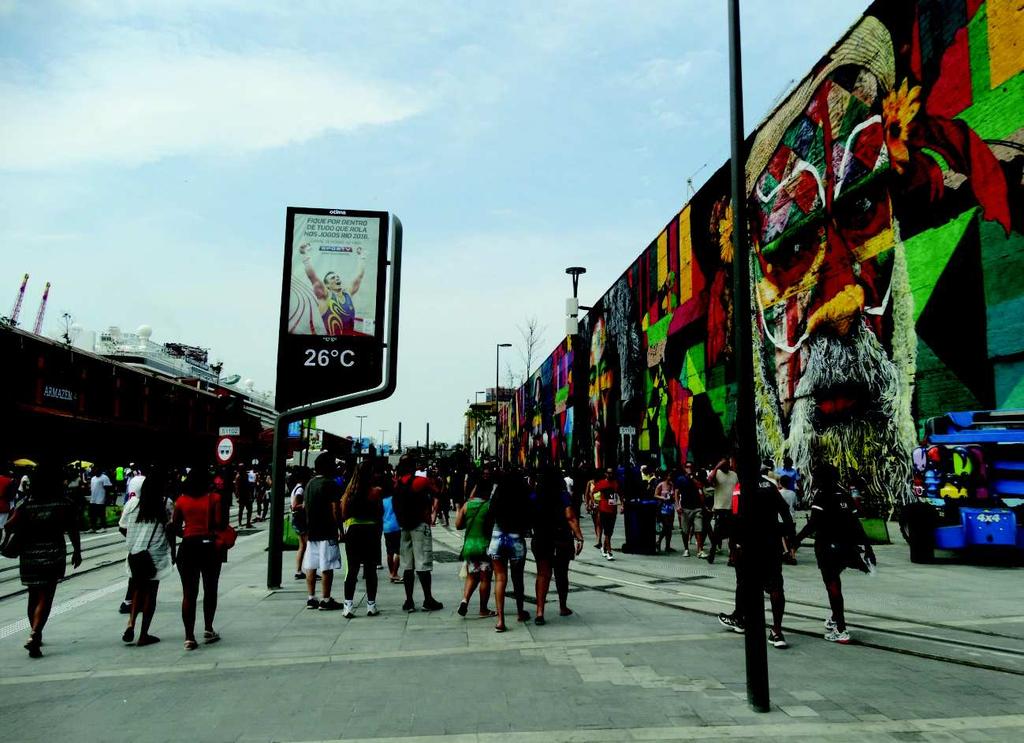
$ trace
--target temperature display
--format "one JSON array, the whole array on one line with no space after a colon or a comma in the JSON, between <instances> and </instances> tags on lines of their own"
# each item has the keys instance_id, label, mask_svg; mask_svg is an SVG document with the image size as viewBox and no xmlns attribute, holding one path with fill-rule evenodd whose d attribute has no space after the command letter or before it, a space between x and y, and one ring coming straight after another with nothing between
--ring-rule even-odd
<instances>
[{"instance_id":1,"label":"temperature display","mask_svg":"<svg viewBox=\"0 0 1024 743\"><path fill-rule=\"evenodd\" d=\"M311 367L325 367L334 364L339 364L344 367L352 367L355 363L355 352L350 349L340 350L336 349L326 350L318 350L307 348L303 350L305 357L304 366Z\"/></svg>"}]
</instances>

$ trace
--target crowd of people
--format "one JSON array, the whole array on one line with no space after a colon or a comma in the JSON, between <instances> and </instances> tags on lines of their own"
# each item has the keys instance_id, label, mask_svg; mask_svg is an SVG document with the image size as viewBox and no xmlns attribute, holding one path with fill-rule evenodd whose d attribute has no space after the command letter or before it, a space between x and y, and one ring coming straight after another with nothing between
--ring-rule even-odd
<instances>
[{"instance_id":1,"label":"crowd of people","mask_svg":"<svg viewBox=\"0 0 1024 743\"><path fill-rule=\"evenodd\" d=\"M687 463L674 471L626 467L564 471L552 466L528 470L486 462L481 467L434 465L406 454L393 469L387 458L368 458L342 466L332 453L319 454L312 469L297 466L289 472L287 486L291 524L299 539L294 578L306 582L306 608L356 617L355 594L362 574L368 616L377 616L378 571L386 565L389 580L404 587L403 612L417 612L416 586L421 593L420 610L431 612L444 608L433 592L433 527L440 523L462 532L462 592L456 613L465 618L476 596L478 616L495 619L495 632L507 632L506 605L510 578L515 621L527 623L525 568L528 549L536 564L534 624L544 626L552 577L560 616L568 616L569 566L586 545L578 515L588 512L593 520L594 545L608 561L616 559L612 541L618 516L643 503L656 508L653 552L671 553L673 534L678 527L685 558L694 540L697 558L714 562L717 551L728 550L728 564L736 568L736 609L718 617L724 627L743 633L745 581L756 581L771 600L770 644L787 647L781 628L785 604L782 564L793 561L803 538L815 536L815 554L831 607L825 639L848 643L840 576L848 565L869 570L875 560L856 515L856 504L832 467L823 464L814 474L815 496L806 525L797 534L794 517L798 503L807 502L800 475L786 459L780 468L764 461L751 516L758 528L741 530L740 488L734 460L727 458L706 469ZM221 639L214 627L220 571L236 533L229 525L232 503L237 503L239 528L267 517L271 477L255 467L167 469L135 466L116 479L124 484L118 526L126 541L128 589L120 610L129 616L121 640L144 647L161 641L151 630L160 583L176 568L182 587L181 615L187 651L200 645L195 629L200 587L203 591L203 641L208 644ZM28 589L29 637L24 646L32 657L41 657L42 636L67 559L65 535L72 544L71 564L77 569L82 559L80 532L85 523L95 530L104 529L115 483L98 467L86 477L43 463L28 476L0 478L5 556L18 556L21 581ZM342 602L334 597L334 573L345 568ZM81 510L83 489L88 491L89 516Z\"/></svg>"},{"instance_id":2,"label":"crowd of people","mask_svg":"<svg viewBox=\"0 0 1024 743\"><path fill-rule=\"evenodd\" d=\"M438 522L450 524L450 510L454 508L456 529L465 533L461 556L465 585L457 614L465 616L475 593L479 598L479 615L495 618L495 631L507 632L505 602L510 577L518 622L532 619L525 607L525 564L528 544L538 565L536 625L544 625L548 589L554 576L561 617L573 613L567 604L569 561L582 550L584 540L572 501L570 485L556 468L530 474L512 469L498 470L488 462L478 471L444 473L406 455L393 470L385 459L362 461L351 474L337 472L334 456L326 452L317 458L313 472L296 468L290 477L291 522L300 539L295 577L307 583L306 607L323 611L340 610L347 619L355 616L354 597L361 570L365 584L368 617L377 615L377 569L381 562L382 537L390 581L403 584L405 595L403 611L416 612L415 588L419 584L424 612L444 608L433 594L432 573L434 565L432 529ZM334 571L342 569L341 545L347 560L343 603L333 598ZM494 609L490 604L493 585Z\"/></svg>"}]
</instances>

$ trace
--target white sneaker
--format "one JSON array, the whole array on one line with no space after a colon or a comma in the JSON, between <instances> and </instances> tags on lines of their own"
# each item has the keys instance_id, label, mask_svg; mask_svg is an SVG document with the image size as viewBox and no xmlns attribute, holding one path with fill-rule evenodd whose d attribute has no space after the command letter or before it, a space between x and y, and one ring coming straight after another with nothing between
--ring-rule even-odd
<instances>
[{"instance_id":1,"label":"white sneaker","mask_svg":"<svg viewBox=\"0 0 1024 743\"><path fill-rule=\"evenodd\" d=\"M369 602L368 600L366 615L370 617L377 616L380 612L375 602Z\"/></svg>"},{"instance_id":2,"label":"white sneaker","mask_svg":"<svg viewBox=\"0 0 1024 743\"><path fill-rule=\"evenodd\" d=\"M342 612L342 617L349 619L355 617L355 613L353 607L353 603L349 601L345 601L344 606Z\"/></svg>"},{"instance_id":3,"label":"white sneaker","mask_svg":"<svg viewBox=\"0 0 1024 743\"><path fill-rule=\"evenodd\" d=\"M708 556L706 552L702 550L696 556L700 559L706 559Z\"/></svg>"},{"instance_id":4,"label":"white sneaker","mask_svg":"<svg viewBox=\"0 0 1024 743\"><path fill-rule=\"evenodd\" d=\"M684 549L683 553L683 557L691 557L690 552L688 549Z\"/></svg>"},{"instance_id":5,"label":"white sneaker","mask_svg":"<svg viewBox=\"0 0 1024 743\"><path fill-rule=\"evenodd\" d=\"M614 561L615 558L613 556L611 552L608 552L604 553L605 558L609 561Z\"/></svg>"},{"instance_id":6,"label":"white sneaker","mask_svg":"<svg viewBox=\"0 0 1024 743\"><path fill-rule=\"evenodd\" d=\"M824 639L828 641L843 644L848 644L850 641L850 634L846 631L840 631L835 627L824 635Z\"/></svg>"},{"instance_id":7,"label":"white sneaker","mask_svg":"<svg viewBox=\"0 0 1024 743\"><path fill-rule=\"evenodd\" d=\"M830 631L835 630L837 626L832 615L831 615L825 620L824 625L826 631Z\"/></svg>"}]
</instances>

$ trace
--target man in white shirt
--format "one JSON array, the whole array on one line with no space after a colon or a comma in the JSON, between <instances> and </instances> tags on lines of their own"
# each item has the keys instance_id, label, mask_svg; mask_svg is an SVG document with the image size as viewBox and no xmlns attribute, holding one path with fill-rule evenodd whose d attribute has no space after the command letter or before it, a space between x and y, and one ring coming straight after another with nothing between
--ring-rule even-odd
<instances>
[{"instance_id":1,"label":"man in white shirt","mask_svg":"<svg viewBox=\"0 0 1024 743\"><path fill-rule=\"evenodd\" d=\"M106 504L108 495L113 485L107 474L96 469L90 480L90 514L91 532L102 531L106 525Z\"/></svg>"},{"instance_id":2,"label":"man in white shirt","mask_svg":"<svg viewBox=\"0 0 1024 743\"><path fill-rule=\"evenodd\" d=\"M140 468L136 468L133 475L127 481L125 496L125 506L132 499L138 497L141 491L142 485L145 480L145 476Z\"/></svg>"},{"instance_id":3,"label":"man in white shirt","mask_svg":"<svg viewBox=\"0 0 1024 743\"><path fill-rule=\"evenodd\" d=\"M731 516L733 492L738 482L738 475L735 470L735 458L722 459L709 476L709 482L714 488L713 510L714 522L711 543L707 558L709 563L713 563L717 551L728 536L729 524Z\"/></svg>"}]
</instances>

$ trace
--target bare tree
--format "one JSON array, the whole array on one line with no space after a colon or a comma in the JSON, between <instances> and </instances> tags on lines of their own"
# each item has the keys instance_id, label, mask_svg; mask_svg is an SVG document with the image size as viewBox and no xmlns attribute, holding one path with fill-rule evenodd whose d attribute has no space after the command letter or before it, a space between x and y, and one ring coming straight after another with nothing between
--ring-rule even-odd
<instances>
[{"instance_id":1,"label":"bare tree","mask_svg":"<svg viewBox=\"0 0 1024 743\"><path fill-rule=\"evenodd\" d=\"M522 344L518 347L520 358L524 365L522 376L523 381L528 380L540 351L546 326L541 326L536 315L526 318L525 326L517 326L522 340Z\"/></svg>"}]
</instances>

